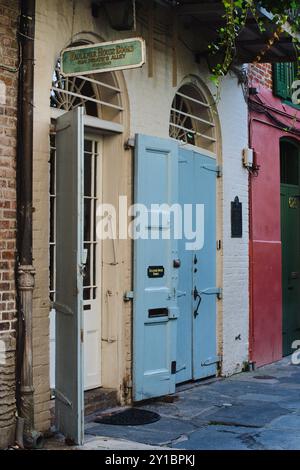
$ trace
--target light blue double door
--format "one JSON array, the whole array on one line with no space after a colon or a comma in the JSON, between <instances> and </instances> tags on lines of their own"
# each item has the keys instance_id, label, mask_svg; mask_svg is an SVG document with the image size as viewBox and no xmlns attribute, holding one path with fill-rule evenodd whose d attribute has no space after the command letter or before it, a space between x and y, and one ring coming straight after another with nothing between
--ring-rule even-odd
<instances>
[{"instance_id":1,"label":"light blue double door","mask_svg":"<svg viewBox=\"0 0 300 470\"><path fill-rule=\"evenodd\" d=\"M137 237L134 243L134 310L133 333L133 396L135 401L174 393L176 384L215 375L216 371L216 296L218 292L216 285L216 166L215 159L190 149L171 139L160 139L142 135L136 137L135 172L135 202L147 207L148 219L144 222L138 221L144 237Z\"/></svg>"}]
</instances>

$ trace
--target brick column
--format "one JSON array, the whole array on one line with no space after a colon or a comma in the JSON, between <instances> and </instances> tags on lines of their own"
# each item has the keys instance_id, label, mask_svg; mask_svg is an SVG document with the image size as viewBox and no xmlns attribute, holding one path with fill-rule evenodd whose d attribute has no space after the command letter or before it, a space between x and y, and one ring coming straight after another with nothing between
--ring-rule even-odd
<instances>
[{"instance_id":1,"label":"brick column","mask_svg":"<svg viewBox=\"0 0 300 470\"><path fill-rule=\"evenodd\" d=\"M0 0L0 449L14 443L15 427L15 372L16 320L15 263L16 241L16 133L17 122L17 97L18 75L15 69L18 63L18 50L16 36L17 23L19 14L19 0Z\"/></svg>"}]
</instances>

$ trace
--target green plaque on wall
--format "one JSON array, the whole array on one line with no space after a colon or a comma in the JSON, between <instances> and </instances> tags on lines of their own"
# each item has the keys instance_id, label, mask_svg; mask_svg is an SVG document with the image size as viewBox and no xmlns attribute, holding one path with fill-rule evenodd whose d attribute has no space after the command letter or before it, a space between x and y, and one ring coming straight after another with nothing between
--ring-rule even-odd
<instances>
[{"instance_id":1,"label":"green plaque on wall","mask_svg":"<svg viewBox=\"0 0 300 470\"><path fill-rule=\"evenodd\" d=\"M145 41L141 38L132 38L128 39L87 45L68 48L62 51L61 56L61 73L65 76L72 76L128 69L141 67L145 62Z\"/></svg>"}]
</instances>

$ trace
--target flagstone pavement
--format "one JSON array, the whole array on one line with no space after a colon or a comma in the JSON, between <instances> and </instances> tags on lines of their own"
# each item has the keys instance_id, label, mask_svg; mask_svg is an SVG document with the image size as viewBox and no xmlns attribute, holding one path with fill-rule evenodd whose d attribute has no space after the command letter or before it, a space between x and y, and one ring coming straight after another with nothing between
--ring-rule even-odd
<instances>
[{"instance_id":1,"label":"flagstone pavement","mask_svg":"<svg viewBox=\"0 0 300 470\"><path fill-rule=\"evenodd\" d=\"M122 426L98 424L93 421L95 416L88 417L85 432L85 444L77 449L100 449L120 450L160 449L209 450L300 450L300 365L293 365L289 357L278 362L250 372L241 373L227 378L215 379L185 385L178 388L175 395L171 395L166 398L156 399L137 406L141 408L159 413L161 419L155 423L137 426ZM51 443L49 448L55 448L55 441Z\"/></svg>"}]
</instances>

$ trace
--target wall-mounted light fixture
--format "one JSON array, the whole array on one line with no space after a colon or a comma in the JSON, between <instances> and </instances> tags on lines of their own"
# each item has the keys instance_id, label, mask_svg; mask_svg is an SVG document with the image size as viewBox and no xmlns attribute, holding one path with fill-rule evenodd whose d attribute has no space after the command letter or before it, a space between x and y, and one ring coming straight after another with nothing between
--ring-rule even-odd
<instances>
[{"instance_id":1,"label":"wall-mounted light fixture","mask_svg":"<svg viewBox=\"0 0 300 470\"><path fill-rule=\"evenodd\" d=\"M111 28L119 31L134 30L136 29L136 0L93 0L91 5L92 9L93 16L97 18L100 8L103 8L105 12L109 22Z\"/></svg>"}]
</instances>

